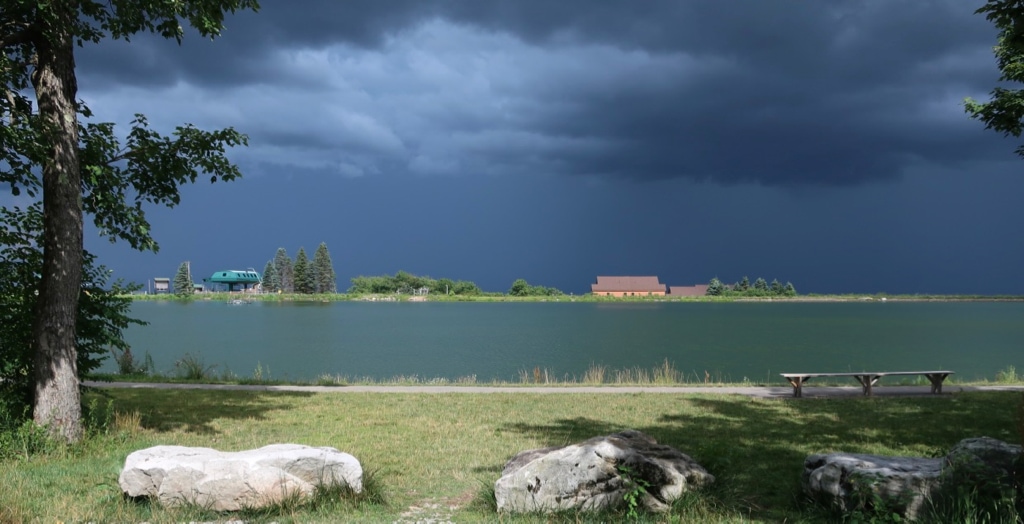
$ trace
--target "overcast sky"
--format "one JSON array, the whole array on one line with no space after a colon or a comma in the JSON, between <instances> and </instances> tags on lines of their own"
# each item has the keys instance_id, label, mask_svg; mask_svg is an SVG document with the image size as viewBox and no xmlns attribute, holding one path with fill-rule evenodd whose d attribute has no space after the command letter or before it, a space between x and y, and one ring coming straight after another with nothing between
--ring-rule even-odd
<instances>
[{"instance_id":1,"label":"overcast sky","mask_svg":"<svg viewBox=\"0 0 1024 524\"><path fill-rule=\"evenodd\" d=\"M229 15L223 37L211 42L190 33L181 45L150 36L86 47L77 54L80 94L100 120L126 125L135 113L144 113L161 132L187 122L208 129L231 126L249 135L250 147L231 151L245 178L229 184L200 184L185 189L182 206L149 211L161 253L139 255L87 232L86 245L119 277L141 282L156 276L172 277L180 261L190 260L197 279L223 269L262 268L279 247L311 254L320 242L327 242L343 290L352 276L406 272L475 281L487 291L506 291L514 279L585 293L597 275L657 275L670 286L739 279L745 275L793 282L800 292L1023 294L1024 161L1011 154L1017 144L965 116L963 97L986 98L999 76L991 51L996 31L975 11L980 1L663 1L521 0L290 2L266 0L260 12Z\"/></svg>"}]
</instances>

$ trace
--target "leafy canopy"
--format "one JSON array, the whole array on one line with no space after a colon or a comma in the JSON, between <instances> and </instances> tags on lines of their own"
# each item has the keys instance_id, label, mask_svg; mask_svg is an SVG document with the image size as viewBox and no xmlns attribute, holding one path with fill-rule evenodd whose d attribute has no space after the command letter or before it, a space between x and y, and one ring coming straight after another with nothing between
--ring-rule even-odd
<instances>
[{"instance_id":1,"label":"leafy canopy","mask_svg":"<svg viewBox=\"0 0 1024 524\"><path fill-rule=\"evenodd\" d=\"M976 14L984 14L1000 31L994 51L1001 74L999 80L1003 82L1024 83L1024 4L1019 0L997 0L988 2L976 11ZM1001 132L1005 136L1020 137L1024 129L1024 90L998 86L990 92L991 98L988 102L979 102L967 97L964 103L966 112L973 118L985 123L986 128ZM1024 144L1015 149L1018 155L1024 156Z\"/></svg>"},{"instance_id":2,"label":"leafy canopy","mask_svg":"<svg viewBox=\"0 0 1024 524\"><path fill-rule=\"evenodd\" d=\"M0 18L0 117L6 117L0 132L0 183L9 185L13 194L35 197L42 191L37 169L50 160L47 144L52 129L35 109L30 94L31 76L42 42L51 41L51 33L70 30L79 46L109 38L129 40L137 32L150 32L180 41L184 34L183 23L189 24L204 37L219 36L225 14L244 9L259 9L255 0L119 0L78 2L77 16L61 17L69 8L66 2L44 2L21 0L5 0ZM246 136L231 128L207 132L188 124L178 127L167 137L151 129L144 115L135 115L123 145L115 134L114 124L87 121L94 115L84 103L77 102L83 211L92 215L97 228L112 240L126 240L134 249L157 251L142 205L146 203L174 206L180 202L179 185L195 182L199 173L209 174L211 181L239 178L240 171L224 156L227 148L249 144Z\"/></svg>"}]
</instances>

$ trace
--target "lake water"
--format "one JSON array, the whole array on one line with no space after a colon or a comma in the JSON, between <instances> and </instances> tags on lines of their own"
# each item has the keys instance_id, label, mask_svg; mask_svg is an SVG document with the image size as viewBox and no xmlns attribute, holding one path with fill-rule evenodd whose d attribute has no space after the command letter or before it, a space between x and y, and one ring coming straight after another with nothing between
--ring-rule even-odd
<instances>
[{"instance_id":1,"label":"lake water","mask_svg":"<svg viewBox=\"0 0 1024 524\"><path fill-rule=\"evenodd\" d=\"M414 375L422 379L476 376L478 380L518 381L521 372L539 367L558 377L581 376L592 363L612 369L654 368L667 359L692 380L703 380L705 371L718 380L781 382L778 372L875 371L949 369L963 380L990 378L1009 365L1024 371L1024 302L708 303L396 303L257 303L238 305L207 301L186 302L135 302L132 307L133 316L151 323L145 327L132 326L125 335L139 359L148 352L161 372L173 373L175 361L188 353L245 378L252 375L258 363L273 379L308 380L325 374L382 379ZM109 360L102 369L112 371L116 368Z\"/></svg>"}]
</instances>

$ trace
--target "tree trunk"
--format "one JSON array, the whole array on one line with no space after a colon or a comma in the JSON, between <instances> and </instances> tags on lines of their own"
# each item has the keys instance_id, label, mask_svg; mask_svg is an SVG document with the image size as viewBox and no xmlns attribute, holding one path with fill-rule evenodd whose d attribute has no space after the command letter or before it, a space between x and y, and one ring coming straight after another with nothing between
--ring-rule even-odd
<instances>
[{"instance_id":1,"label":"tree trunk","mask_svg":"<svg viewBox=\"0 0 1024 524\"><path fill-rule=\"evenodd\" d=\"M35 423L49 428L52 435L74 442L82 437L81 406L77 367L76 334L77 305L80 292L83 249L83 219L79 157L79 141L76 103L77 89L72 36L69 31L75 12L66 2L51 3L53 11L64 11L54 19L60 21L45 28L35 43L38 61L32 76L40 117L44 123L48 157L42 169L44 218L43 243L43 264L33 333L35 344L35 385L33 414Z\"/></svg>"}]
</instances>

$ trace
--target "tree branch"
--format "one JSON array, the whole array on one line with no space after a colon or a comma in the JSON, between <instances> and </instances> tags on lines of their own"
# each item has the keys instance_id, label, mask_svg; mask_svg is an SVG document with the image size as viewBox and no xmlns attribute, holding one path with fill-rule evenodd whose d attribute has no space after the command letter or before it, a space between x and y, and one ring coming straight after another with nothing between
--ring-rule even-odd
<instances>
[{"instance_id":1,"label":"tree branch","mask_svg":"<svg viewBox=\"0 0 1024 524\"><path fill-rule=\"evenodd\" d=\"M5 49L13 46L25 44L32 42L38 32L35 24L24 23L16 24L11 22L4 29L11 27L21 27L18 31L8 34L0 38L0 49Z\"/></svg>"}]
</instances>

